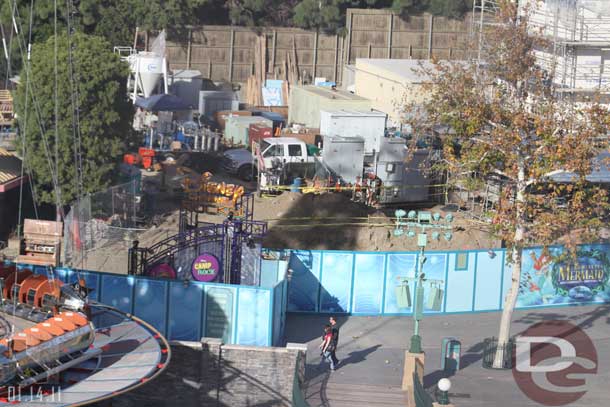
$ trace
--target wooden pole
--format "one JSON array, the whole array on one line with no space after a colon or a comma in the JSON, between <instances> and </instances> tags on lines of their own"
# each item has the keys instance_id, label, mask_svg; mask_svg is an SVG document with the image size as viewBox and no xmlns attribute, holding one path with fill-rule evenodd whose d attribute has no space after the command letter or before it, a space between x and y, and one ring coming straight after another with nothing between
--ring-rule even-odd
<instances>
[{"instance_id":1,"label":"wooden pole","mask_svg":"<svg viewBox=\"0 0 610 407\"><path fill-rule=\"evenodd\" d=\"M230 53L229 57L228 74L228 81L232 83L233 75L233 62L234 50L235 34L235 30L233 29L231 30L230 43Z\"/></svg>"},{"instance_id":2,"label":"wooden pole","mask_svg":"<svg viewBox=\"0 0 610 407\"><path fill-rule=\"evenodd\" d=\"M134 42L133 49L135 50L137 49L137 45L139 32L139 27L136 27L135 32Z\"/></svg>"},{"instance_id":3,"label":"wooden pole","mask_svg":"<svg viewBox=\"0 0 610 407\"><path fill-rule=\"evenodd\" d=\"M348 18L347 29L348 27L347 43L345 53L346 54L345 63L349 64L350 63L351 53L351 39L352 35L353 19L353 14L351 10L348 10Z\"/></svg>"},{"instance_id":4,"label":"wooden pole","mask_svg":"<svg viewBox=\"0 0 610 407\"><path fill-rule=\"evenodd\" d=\"M337 73L339 52L339 36L335 34L335 46L334 65L333 76L333 80L336 84L337 80Z\"/></svg>"},{"instance_id":5,"label":"wooden pole","mask_svg":"<svg viewBox=\"0 0 610 407\"><path fill-rule=\"evenodd\" d=\"M313 55L312 68L312 81L316 82L315 81L316 74L317 70L317 58L318 38L318 33L317 29L314 33Z\"/></svg>"},{"instance_id":6,"label":"wooden pole","mask_svg":"<svg viewBox=\"0 0 610 407\"><path fill-rule=\"evenodd\" d=\"M428 59L431 59L432 55L432 44L433 28L434 16L432 15L430 15L429 22L429 28L428 47Z\"/></svg>"},{"instance_id":7,"label":"wooden pole","mask_svg":"<svg viewBox=\"0 0 610 407\"><path fill-rule=\"evenodd\" d=\"M191 55L192 49L191 51L192 45L192 28L189 28L188 30L188 34L187 53L187 57L186 55L187 61L187 69L190 69L191 67Z\"/></svg>"},{"instance_id":8,"label":"wooden pole","mask_svg":"<svg viewBox=\"0 0 610 407\"><path fill-rule=\"evenodd\" d=\"M388 37L387 54L387 58L391 59L392 57L392 49L393 25L393 13L389 13L388 32Z\"/></svg>"},{"instance_id":9,"label":"wooden pole","mask_svg":"<svg viewBox=\"0 0 610 407\"><path fill-rule=\"evenodd\" d=\"M273 72L275 72L276 62L276 57L277 37L277 32L275 29L273 32L272 44L271 63L271 68Z\"/></svg>"}]
</instances>

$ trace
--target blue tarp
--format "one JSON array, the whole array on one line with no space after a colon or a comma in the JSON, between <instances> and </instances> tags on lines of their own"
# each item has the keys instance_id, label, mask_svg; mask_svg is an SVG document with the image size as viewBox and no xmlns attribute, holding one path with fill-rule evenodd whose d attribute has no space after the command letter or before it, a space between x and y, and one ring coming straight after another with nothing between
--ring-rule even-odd
<instances>
[{"instance_id":1,"label":"blue tarp","mask_svg":"<svg viewBox=\"0 0 610 407\"><path fill-rule=\"evenodd\" d=\"M142 98L138 97L136 100L135 105L149 111L169 111L171 112L176 111L189 110L190 106L180 98L174 95L168 94L157 94L159 95L154 95L147 98Z\"/></svg>"}]
</instances>

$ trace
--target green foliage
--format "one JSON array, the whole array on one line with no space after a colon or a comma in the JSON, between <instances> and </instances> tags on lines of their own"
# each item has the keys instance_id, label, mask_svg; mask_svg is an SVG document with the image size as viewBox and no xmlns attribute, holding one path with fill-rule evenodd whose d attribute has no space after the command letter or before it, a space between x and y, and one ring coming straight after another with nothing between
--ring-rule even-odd
<instances>
[{"instance_id":1,"label":"green foliage","mask_svg":"<svg viewBox=\"0 0 610 407\"><path fill-rule=\"evenodd\" d=\"M429 2L431 0L393 0L392 7L394 11L402 16L408 16L414 14L418 14L424 11L428 8Z\"/></svg>"},{"instance_id":2,"label":"green foliage","mask_svg":"<svg viewBox=\"0 0 610 407\"><path fill-rule=\"evenodd\" d=\"M184 38L188 31L188 26L201 23L203 19L198 17L204 14L209 6L214 6L214 0L80 0L79 10L82 15L81 22L87 32L105 37L113 45L132 44L136 26L141 30L156 30L167 29L170 38Z\"/></svg>"},{"instance_id":3,"label":"green foliage","mask_svg":"<svg viewBox=\"0 0 610 407\"><path fill-rule=\"evenodd\" d=\"M342 26L345 18L345 10L351 2L343 0L322 1L316 0L303 0L295 7L293 19L294 24L299 27L309 29L322 29L326 31L334 32Z\"/></svg>"},{"instance_id":4,"label":"green foliage","mask_svg":"<svg viewBox=\"0 0 610 407\"><path fill-rule=\"evenodd\" d=\"M110 44L102 38L77 33L73 37L74 46L73 57L75 69L78 75L78 87L82 152L84 192L98 191L108 185L120 154L123 150L130 134L130 127L133 111L126 95L126 80L129 68L113 53ZM54 57L54 38L45 42L33 46L29 80L28 113L25 112L27 74L24 69L20 74L22 81L17 90L16 107L20 122L20 127L26 136L27 144L26 160L33 170L33 179L42 202L55 203L50 164L46 151L50 153L53 163L55 147L54 116L55 103L54 92ZM58 117L59 183L62 203L69 203L76 198L73 123L71 98L72 90L69 72L68 37L62 34L58 39ZM39 107L43 133L35 111ZM44 139L48 144L48 151L45 147Z\"/></svg>"},{"instance_id":5,"label":"green foliage","mask_svg":"<svg viewBox=\"0 0 610 407\"><path fill-rule=\"evenodd\" d=\"M429 6L428 10L431 14L453 18L458 18L462 17L465 12L472 8L472 2L464 0L429 0Z\"/></svg>"}]
</instances>

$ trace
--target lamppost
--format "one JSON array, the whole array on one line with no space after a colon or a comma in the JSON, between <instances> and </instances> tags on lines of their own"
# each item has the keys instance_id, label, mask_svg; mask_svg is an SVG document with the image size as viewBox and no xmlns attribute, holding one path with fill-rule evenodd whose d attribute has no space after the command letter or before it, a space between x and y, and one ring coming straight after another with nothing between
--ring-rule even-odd
<instances>
[{"instance_id":1,"label":"lamppost","mask_svg":"<svg viewBox=\"0 0 610 407\"><path fill-rule=\"evenodd\" d=\"M417 212L413 210L407 214L404 210L398 210L394 213L396 217L394 235L398 237L405 234L404 226L408 229L406 235L412 238L417 236L417 244L420 249L418 263L416 269L414 278L402 278L402 280L408 282L415 281L416 285L415 292L415 300L413 306L414 332L410 340L409 353L422 353L421 338L419 334L419 324L423 317L423 312L424 282L441 285L445 282L441 280L436 280L426 279L423 270L424 263L426 262L425 250L428 240L427 230L432 229L431 237L435 240L440 240L440 231L444 231L444 236L447 241L450 241L452 237L452 227L450 224L453 220L453 215L449 214L443 219L439 213L434 213L423 211ZM419 233L414 232L419 228Z\"/></svg>"},{"instance_id":2,"label":"lamppost","mask_svg":"<svg viewBox=\"0 0 610 407\"><path fill-rule=\"evenodd\" d=\"M438 386L439 393L438 402L439 405L449 405L450 403L448 391L450 390L451 386L451 382L448 378L444 378L439 381L437 386Z\"/></svg>"}]
</instances>

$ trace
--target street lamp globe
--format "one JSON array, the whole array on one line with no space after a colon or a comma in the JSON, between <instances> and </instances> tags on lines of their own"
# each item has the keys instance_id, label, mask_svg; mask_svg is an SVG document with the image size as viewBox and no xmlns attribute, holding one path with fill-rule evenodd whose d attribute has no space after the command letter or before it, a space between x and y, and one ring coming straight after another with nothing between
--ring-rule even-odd
<instances>
[{"instance_id":1,"label":"street lamp globe","mask_svg":"<svg viewBox=\"0 0 610 407\"><path fill-rule=\"evenodd\" d=\"M438 382L438 389L441 391L446 392L450 390L451 386L451 381L445 377Z\"/></svg>"}]
</instances>

